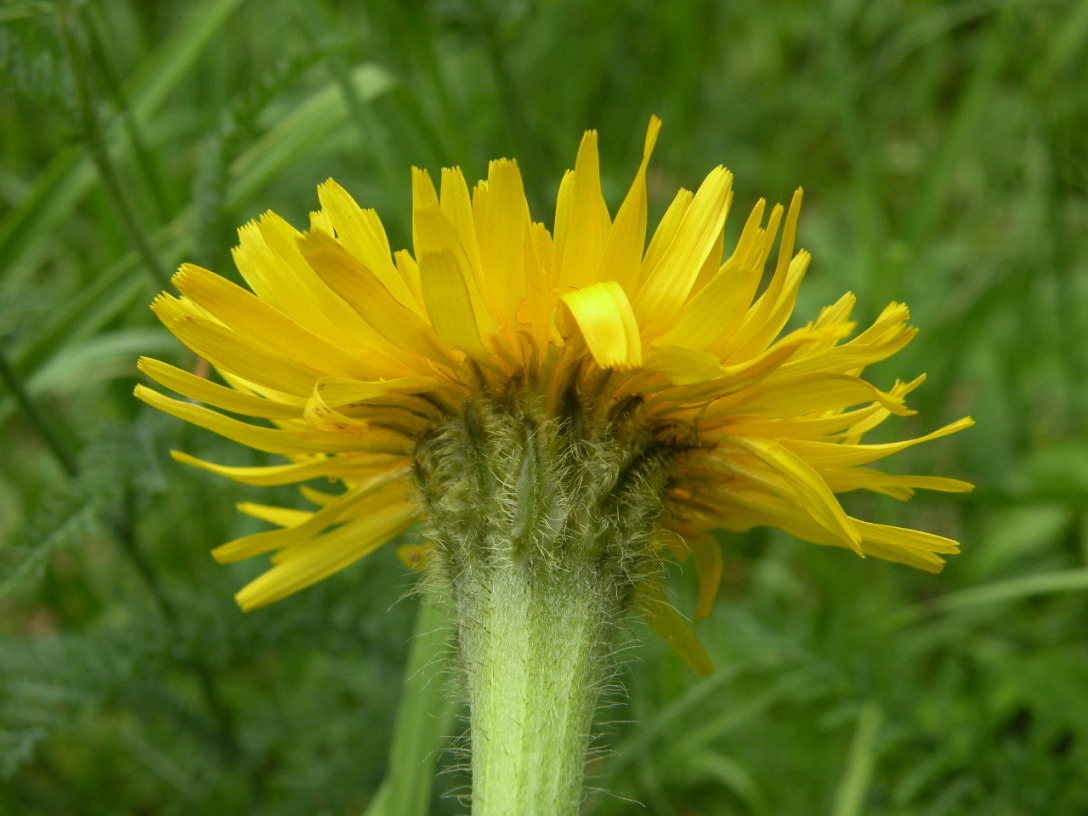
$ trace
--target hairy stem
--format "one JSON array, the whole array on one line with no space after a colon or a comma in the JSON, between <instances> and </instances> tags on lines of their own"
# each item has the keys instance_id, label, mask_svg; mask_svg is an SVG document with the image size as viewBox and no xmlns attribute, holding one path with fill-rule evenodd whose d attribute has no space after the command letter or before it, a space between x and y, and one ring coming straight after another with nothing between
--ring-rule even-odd
<instances>
[{"instance_id":1,"label":"hairy stem","mask_svg":"<svg viewBox=\"0 0 1088 816\"><path fill-rule=\"evenodd\" d=\"M533 393L522 399L485 397L472 401L420 445L415 454L418 484L430 511L427 534L434 546L433 573L455 613L469 702L474 816L555 816L578 813L595 706L612 667L616 633L640 588L655 572L657 563L652 541L669 472L672 448L655 436L636 411L595 422L596 396L569 390L551 417Z\"/></svg>"},{"instance_id":2,"label":"hairy stem","mask_svg":"<svg viewBox=\"0 0 1088 816\"><path fill-rule=\"evenodd\" d=\"M462 657L467 670L471 725L473 790L472 801L474 816L554 816L577 813L582 797L583 775L593 716L612 646L611 632L620 604L601 588L590 564L552 575L534 574L511 561L479 571L469 570L458 582L458 615Z\"/></svg>"}]
</instances>

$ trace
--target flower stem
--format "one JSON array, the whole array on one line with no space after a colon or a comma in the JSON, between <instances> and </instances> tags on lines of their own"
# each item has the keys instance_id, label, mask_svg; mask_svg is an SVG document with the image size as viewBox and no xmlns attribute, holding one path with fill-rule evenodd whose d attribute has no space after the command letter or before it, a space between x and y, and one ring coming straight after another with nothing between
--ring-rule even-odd
<instances>
[{"instance_id":1,"label":"flower stem","mask_svg":"<svg viewBox=\"0 0 1088 816\"><path fill-rule=\"evenodd\" d=\"M668 477L670 457L657 451L651 433L637 416L595 427L590 422L595 404L572 388L562 399L560 416L548 416L544 401L531 394L522 400L479 398L422 442L414 453L418 485L430 512L426 533L433 547L432 576L454 609L470 710L474 816L564 816L577 813L582 797L584 767L596 703L611 668L617 633L638 589L657 568L652 539Z\"/></svg>"},{"instance_id":2,"label":"flower stem","mask_svg":"<svg viewBox=\"0 0 1088 816\"><path fill-rule=\"evenodd\" d=\"M584 765L595 707L611 647L610 624L618 616L609 592L602 592L591 565L543 575L512 562L469 572L458 583L461 652L467 670L470 701L474 816L554 816L577 813L582 797Z\"/></svg>"}]
</instances>

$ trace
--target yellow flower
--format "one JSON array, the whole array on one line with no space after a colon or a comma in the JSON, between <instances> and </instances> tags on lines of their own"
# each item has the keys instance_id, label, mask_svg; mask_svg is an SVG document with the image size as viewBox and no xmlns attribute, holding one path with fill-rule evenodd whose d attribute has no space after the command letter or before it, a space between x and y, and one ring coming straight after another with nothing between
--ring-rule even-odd
<instances>
[{"instance_id":1,"label":"yellow flower","mask_svg":"<svg viewBox=\"0 0 1088 816\"><path fill-rule=\"evenodd\" d=\"M648 128L642 163L614 218L601 195L596 132L588 132L560 187L553 231L532 220L516 163L496 160L471 194L459 169L443 169L439 193L425 171L413 170L413 251L391 251L380 220L330 179L317 189L322 208L302 233L271 212L243 227L233 257L251 292L197 266L184 265L173 280L182 297L162 293L151 307L171 332L220 372L222 385L155 360L140 359L140 371L185 401L137 385L136 396L162 410L252 448L286 457L288 463L264 467L226 467L176 452L174 458L249 484L273 486L324 477L340 486L334 494L301 486L312 512L245 503L239 509L279 528L229 542L213 552L224 563L271 552L272 568L237 594L246 611L277 600L337 572L426 517L431 506L421 472L421 447L444 424L489 405L535 400L534 417L573 423L585 438L609 438L626 416L637 415L646 435L636 454L666 449L653 541L698 564L701 590L696 619L707 615L721 576L721 553L709 530L778 527L807 540L938 572L957 543L937 535L858 520L845 513L835 494L862 489L907 499L915 488L964 492L970 484L945 477L887 475L867 465L909 447L971 426L968 417L919 438L880 444L863 443L864 435L891 415L911 414L903 401L924 377L882 391L862 378L864 369L904 348L914 334L905 305L891 303L871 326L855 335L850 293L802 327L785 332L810 256L793 250L802 193L798 189L787 211L758 202L724 261L724 225L732 197L732 174L718 166L694 192L679 190L647 244L646 168L661 124L655 117ZM671 640L684 639L671 612L649 614ZM773 273L761 292L760 284L780 226L781 238ZM427 544L405 550L406 556L425 560ZM659 592L647 578L646 595Z\"/></svg>"}]
</instances>

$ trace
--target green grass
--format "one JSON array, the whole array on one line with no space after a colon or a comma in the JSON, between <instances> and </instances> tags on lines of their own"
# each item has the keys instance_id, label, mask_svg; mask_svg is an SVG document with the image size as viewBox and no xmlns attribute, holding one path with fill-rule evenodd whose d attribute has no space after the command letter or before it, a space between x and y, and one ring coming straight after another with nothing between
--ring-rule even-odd
<instances>
[{"instance_id":1,"label":"green grass","mask_svg":"<svg viewBox=\"0 0 1088 816\"><path fill-rule=\"evenodd\" d=\"M232 504L256 493L170 462L171 446L221 461L247 462L251 454L151 411L130 398L139 353L192 364L146 309L172 267L189 259L229 275L234 228L270 208L301 226L317 204L315 184L331 176L381 213L395 247L410 245L408 167L459 164L477 178L493 156L517 156L537 219L550 221L556 188L585 128L600 130L605 193L615 208L635 168L650 113L666 122L651 173L651 216L659 215L676 186L694 186L719 162L736 173L732 235L757 197L786 201L796 185L806 189L799 241L815 258L797 313L805 320L849 288L865 321L892 299L908 301L921 336L875 379L930 375L896 432L920 433L970 412L978 427L898 458L893 469L963 476L979 484L967 497L920 497L907 505L848 497L867 517L957 536L965 548L939 577L810 546L769 531L724 539L727 578L713 615L698 628L719 668L701 681L637 623L621 695L603 715L612 750L595 760L586 814L916 816L1088 813L1088 640L1088 142L1088 3L1083 0L904 0L886 3L550 2L135 2L8 2L0 8L0 343L5 372L0 407L0 813L457 814L467 781L456 746L461 710L442 680L443 626L432 614L413 625L419 605L391 547L306 593L246 617L230 598L259 565L215 566L206 551L249 529ZM694 608L694 576L676 566L669 587L683 610Z\"/></svg>"}]
</instances>

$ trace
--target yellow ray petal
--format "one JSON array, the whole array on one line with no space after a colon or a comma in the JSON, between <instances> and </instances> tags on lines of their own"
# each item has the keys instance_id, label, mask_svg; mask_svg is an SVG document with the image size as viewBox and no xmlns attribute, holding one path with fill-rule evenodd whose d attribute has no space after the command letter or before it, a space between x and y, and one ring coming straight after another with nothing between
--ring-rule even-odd
<instances>
[{"instance_id":1,"label":"yellow ray petal","mask_svg":"<svg viewBox=\"0 0 1088 816\"><path fill-rule=\"evenodd\" d=\"M811 259L809 253L802 251L796 256L788 267L781 290L772 295L769 288L758 300L735 333L734 340L723 354L725 360L742 360L760 353L767 348L783 329L793 313L799 291Z\"/></svg>"},{"instance_id":2,"label":"yellow ray petal","mask_svg":"<svg viewBox=\"0 0 1088 816\"><path fill-rule=\"evenodd\" d=\"M334 181L330 179L318 186L318 195L325 213L336 232L336 238L343 248L378 279L386 291L402 306L419 314L421 310L409 288L393 263L389 242L380 219L374 210L361 208L347 191Z\"/></svg>"},{"instance_id":3,"label":"yellow ray petal","mask_svg":"<svg viewBox=\"0 0 1088 816\"><path fill-rule=\"evenodd\" d=\"M305 557L284 560L249 584L236 595L236 601L243 610L248 612L278 600L313 584L344 568L377 548L413 523L417 511L413 505L391 505L376 511L373 516L343 526L315 540L312 548L307 548Z\"/></svg>"},{"instance_id":4,"label":"yellow ray petal","mask_svg":"<svg viewBox=\"0 0 1088 816\"><path fill-rule=\"evenodd\" d=\"M604 281L562 296L562 301L568 308L597 364L602 368L624 368L642 365L638 325L624 291L615 281Z\"/></svg>"},{"instance_id":5,"label":"yellow ray petal","mask_svg":"<svg viewBox=\"0 0 1088 816\"><path fill-rule=\"evenodd\" d=\"M779 343L757 358L736 366L722 367L722 376L712 379L685 384L659 390L646 400L647 410L657 413L674 409L677 403L688 404L711 400L726 395L738 392L753 385L783 365L798 347L787 343Z\"/></svg>"},{"instance_id":6,"label":"yellow ray petal","mask_svg":"<svg viewBox=\"0 0 1088 816\"><path fill-rule=\"evenodd\" d=\"M336 292L371 326L391 343L403 350L426 357L440 363L448 363L452 361L446 348L439 342L432 329L423 318L397 301L373 272L360 263L332 238L322 233L309 233L300 239L299 246L303 255L321 278ZM378 378L361 376L356 379L374 380Z\"/></svg>"},{"instance_id":7,"label":"yellow ray petal","mask_svg":"<svg viewBox=\"0 0 1088 816\"><path fill-rule=\"evenodd\" d=\"M696 623L708 617L718 594L723 571L723 560L720 545L716 538L705 532L685 540L694 555L698 573L699 585L699 595L696 610L692 620Z\"/></svg>"},{"instance_id":8,"label":"yellow ray petal","mask_svg":"<svg viewBox=\"0 0 1088 816\"><path fill-rule=\"evenodd\" d=\"M516 314L517 308L526 295L526 283L524 273L525 236L530 224L530 215L521 176L516 163L508 160L490 162L486 196L478 195L473 202L475 208L478 203L486 202L475 214L477 236L483 273L499 323L512 328L517 321Z\"/></svg>"},{"instance_id":9,"label":"yellow ray petal","mask_svg":"<svg viewBox=\"0 0 1088 816\"><path fill-rule=\"evenodd\" d=\"M321 393L323 401L330 406L337 407L396 394L410 394L424 392L435 388L435 380L424 377L407 377L381 381L362 381L351 379L328 377L317 381L315 388Z\"/></svg>"},{"instance_id":10,"label":"yellow ray petal","mask_svg":"<svg viewBox=\"0 0 1088 816\"><path fill-rule=\"evenodd\" d=\"M225 383L238 392L244 394L257 396L271 401L291 405L304 405L305 401L297 396L285 393L259 384L222 369L216 369L217 373L221 376Z\"/></svg>"},{"instance_id":11,"label":"yellow ray petal","mask_svg":"<svg viewBox=\"0 0 1088 816\"><path fill-rule=\"evenodd\" d=\"M918 330L906 324L910 312L903 304L893 303L888 306L871 326L849 342L814 353L799 356L784 368L784 373L792 375L818 372L831 373L849 372L857 375L867 366L888 358L909 344ZM842 323L843 329L850 324Z\"/></svg>"},{"instance_id":12,"label":"yellow ray petal","mask_svg":"<svg viewBox=\"0 0 1088 816\"><path fill-rule=\"evenodd\" d=\"M722 443L751 453L781 479L782 495L786 497L795 496L814 519L818 520L829 530L839 536L857 550L860 544L860 536L836 498L821 476L809 463L786 448L771 440L728 437ZM726 453L723 457L727 468L740 472L740 467L735 465ZM778 486L769 481L768 486ZM745 475L752 475L750 470Z\"/></svg>"},{"instance_id":13,"label":"yellow ray petal","mask_svg":"<svg viewBox=\"0 0 1088 816\"><path fill-rule=\"evenodd\" d=\"M417 258L429 249L426 242L428 237L429 228L427 224L419 221L418 216L424 211L439 208L439 199L432 180L426 170L414 166L411 170L413 210L413 244Z\"/></svg>"},{"instance_id":14,"label":"yellow ray petal","mask_svg":"<svg viewBox=\"0 0 1088 816\"><path fill-rule=\"evenodd\" d=\"M852 417L853 421L837 432L839 438L834 440L841 444L854 445L859 444L863 435L882 423L890 414L882 405L880 409L868 413L864 412L859 412ZM913 381L905 384L898 380L891 391L892 396L896 398L903 398L926 379L926 375L922 374Z\"/></svg>"},{"instance_id":15,"label":"yellow ray petal","mask_svg":"<svg viewBox=\"0 0 1088 816\"><path fill-rule=\"evenodd\" d=\"M796 188L787 213L779 248L775 272L768 289L773 288L776 280L780 289L790 265L794 262L793 250L795 246L797 227L803 196L803 188Z\"/></svg>"},{"instance_id":16,"label":"yellow ray petal","mask_svg":"<svg viewBox=\"0 0 1088 816\"><path fill-rule=\"evenodd\" d=\"M628 297L634 296L638 282L645 242L647 219L647 203L646 172L661 126L661 120L653 115L647 129L642 160L631 187L618 212L607 237L600 266L600 279L615 280L624 290Z\"/></svg>"},{"instance_id":17,"label":"yellow ray petal","mask_svg":"<svg viewBox=\"0 0 1088 816\"><path fill-rule=\"evenodd\" d=\"M856 297L848 291L835 304L823 308L814 324L816 328L835 326L841 327L843 338L848 337L856 328L856 323L849 319L856 302ZM807 344L794 359L799 360L824 352L835 346L838 340L828 340L821 342L814 341Z\"/></svg>"},{"instance_id":18,"label":"yellow ray petal","mask_svg":"<svg viewBox=\"0 0 1088 816\"><path fill-rule=\"evenodd\" d=\"M783 229L775 272L767 288L742 326L742 334L749 337L743 350L737 352L738 357L757 353L767 346L780 331L790 313L796 298L796 292L808 264L808 253L800 253L797 258L792 257L796 237L797 225L804 191L799 187L792 197Z\"/></svg>"},{"instance_id":19,"label":"yellow ray petal","mask_svg":"<svg viewBox=\"0 0 1088 816\"><path fill-rule=\"evenodd\" d=\"M351 310L340 298L334 297L305 261L296 245L301 233L274 213L265 213L258 222L251 222L239 230L240 245L233 250L236 265L250 287L260 298L315 334L334 344L348 348L370 347L376 349L386 349L384 341Z\"/></svg>"},{"instance_id":20,"label":"yellow ray petal","mask_svg":"<svg viewBox=\"0 0 1088 816\"><path fill-rule=\"evenodd\" d=\"M277 529L245 536L223 544L212 551L213 557L221 563L228 563L307 542L332 525L370 515L384 507L408 501L411 488L404 479L407 469L398 469L377 474L347 493L341 495L319 509L296 521L285 519L290 526L284 525ZM275 516L257 515L261 518L279 524ZM254 516L251 506L246 512Z\"/></svg>"},{"instance_id":21,"label":"yellow ray petal","mask_svg":"<svg viewBox=\"0 0 1088 816\"><path fill-rule=\"evenodd\" d=\"M398 250L394 254L397 270L412 293L414 299L419 306L418 312L422 314L425 309L419 277L418 266L408 250Z\"/></svg>"},{"instance_id":22,"label":"yellow ray petal","mask_svg":"<svg viewBox=\"0 0 1088 816\"><path fill-rule=\"evenodd\" d=\"M761 199L751 213L733 253L706 285L693 296L680 313L673 328L663 334L658 341L663 345L684 345L697 350L717 349L723 339L729 337L751 303L762 275L762 268L756 264L759 247L758 238L764 203Z\"/></svg>"},{"instance_id":23,"label":"yellow ray petal","mask_svg":"<svg viewBox=\"0 0 1088 816\"><path fill-rule=\"evenodd\" d=\"M759 251L756 264L760 270L764 269L774 244L785 210L781 204L776 204L769 215L767 225L757 235Z\"/></svg>"},{"instance_id":24,"label":"yellow ray petal","mask_svg":"<svg viewBox=\"0 0 1088 816\"><path fill-rule=\"evenodd\" d=\"M567 170L562 178L558 189L553 230L553 254L555 265L555 287L559 287L559 267L565 251L565 244L570 229L569 225L572 217L574 170Z\"/></svg>"},{"instance_id":25,"label":"yellow ray petal","mask_svg":"<svg viewBox=\"0 0 1088 816\"><path fill-rule=\"evenodd\" d=\"M263 418L296 419L301 417L304 401L300 398L290 398L290 402L270 399L240 392L154 359L142 357L137 362L137 369L159 384L191 399L237 414Z\"/></svg>"},{"instance_id":26,"label":"yellow ray petal","mask_svg":"<svg viewBox=\"0 0 1088 816\"><path fill-rule=\"evenodd\" d=\"M815 415L798 418L756 417L743 415L737 416L725 412L709 420L700 414L700 427L709 440L721 433L748 437L818 439L825 438L829 441L842 441L834 436L843 433L856 419L880 412L885 419L891 414L879 406L868 405L864 408L839 414Z\"/></svg>"},{"instance_id":27,"label":"yellow ray petal","mask_svg":"<svg viewBox=\"0 0 1088 816\"><path fill-rule=\"evenodd\" d=\"M201 406L169 398L142 385L137 385L134 391L136 397L156 408L190 423L257 450L286 455L301 455L317 453L358 452L407 454L413 443L402 435L382 429L374 429L365 436L361 436L322 432L307 428L295 429L276 429L254 426L222 415Z\"/></svg>"},{"instance_id":28,"label":"yellow ray petal","mask_svg":"<svg viewBox=\"0 0 1088 816\"><path fill-rule=\"evenodd\" d=\"M306 523L314 514L315 512L247 502L242 502L235 505L238 511L252 517L272 524L282 528L293 527Z\"/></svg>"},{"instance_id":29,"label":"yellow ray petal","mask_svg":"<svg viewBox=\"0 0 1088 816\"><path fill-rule=\"evenodd\" d=\"M702 290L705 286L717 273L721 268L724 250L725 230L723 226L700 268L689 293L689 300Z\"/></svg>"},{"instance_id":30,"label":"yellow ray petal","mask_svg":"<svg viewBox=\"0 0 1088 816\"><path fill-rule=\"evenodd\" d=\"M518 321L531 324L531 335L539 348L543 348L548 340L552 324L552 317L557 304L556 295L558 275L554 267L551 236L542 223L532 223L525 244L526 260L525 264L526 274L527 298L519 307Z\"/></svg>"},{"instance_id":31,"label":"yellow ray petal","mask_svg":"<svg viewBox=\"0 0 1088 816\"><path fill-rule=\"evenodd\" d=\"M382 512L391 511L406 522L395 532L399 532L423 515L423 508L419 506L413 492L396 490L400 485L395 483L374 497L374 502L358 505L345 521L344 527L349 527L358 522L380 522ZM271 562L276 565L312 557L314 553L326 548L332 540L330 536L339 532L342 527L330 529L318 536L312 537L277 551L270 556ZM386 540L397 533L386 535Z\"/></svg>"},{"instance_id":32,"label":"yellow ray petal","mask_svg":"<svg viewBox=\"0 0 1088 816\"><path fill-rule=\"evenodd\" d=\"M873 523L854 519L855 525L861 534L863 553L897 563L901 563L930 572L940 572L945 564L940 554L954 554L960 551L958 543L945 537L920 531ZM794 510L794 524L805 537L818 544L836 545L836 542L807 529L808 520L798 516ZM814 533L810 538L809 531Z\"/></svg>"},{"instance_id":33,"label":"yellow ray petal","mask_svg":"<svg viewBox=\"0 0 1088 816\"><path fill-rule=\"evenodd\" d=\"M806 440L784 440L783 444L799 456L817 468L828 469L842 469L870 463L906 449L915 445L955 433L974 425L973 419L965 417L921 437L892 443L874 444L839 444Z\"/></svg>"},{"instance_id":34,"label":"yellow ray petal","mask_svg":"<svg viewBox=\"0 0 1088 816\"><path fill-rule=\"evenodd\" d=\"M919 531L868 522L851 518L853 524L861 536L861 556L869 555L935 573L943 570L944 562L940 554L953 554L959 551L958 543L945 537ZM720 518L727 529L742 530L761 525L780 528L797 537L815 544L842 547L846 544L816 523L795 506L778 498L763 494L732 491L724 503L734 505Z\"/></svg>"},{"instance_id":35,"label":"yellow ray petal","mask_svg":"<svg viewBox=\"0 0 1088 816\"><path fill-rule=\"evenodd\" d=\"M662 345L656 342L647 349L642 365L648 370L658 372L666 375L671 383L682 386L697 383L701 383L728 375L729 371L723 368L717 357L688 347L675 345Z\"/></svg>"},{"instance_id":36,"label":"yellow ray petal","mask_svg":"<svg viewBox=\"0 0 1088 816\"><path fill-rule=\"evenodd\" d=\"M887 336L885 341L866 344L862 344L852 341L805 357L800 355L783 368L783 376L793 376L820 372L830 374L846 373L859 374L867 367L892 356L910 343L918 331L911 327L903 327Z\"/></svg>"},{"instance_id":37,"label":"yellow ray petal","mask_svg":"<svg viewBox=\"0 0 1088 816\"><path fill-rule=\"evenodd\" d=\"M713 669L712 662L708 654L689 624L672 605L667 599L659 581L652 579L641 581L636 590L636 597L633 603L635 610L641 614L653 631L661 637L687 664L698 677L707 676Z\"/></svg>"},{"instance_id":38,"label":"yellow ray petal","mask_svg":"<svg viewBox=\"0 0 1088 816\"><path fill-rule=\"evenodd\" d=\"M699 411L699 423L707 430L732 425L739 428L736 433L743 436L774 436L806 438L816 440L825 437L858 435L877 426L892 414L880 401L858 409L825 415L816 414L792 418L786 410L777 415L770 411L763 416L742 409L734 410L730 405L731 397L726 397ZM904 398L926 379L923 375L908 383L897 382L884 397L900 406L898 414L915 413L906 408ZM760 402L764 393L762 382L753 388L756 393L755 401ZM839 443L845 442L844 438L824 440ZM776 373L765 379L772 382L778 377Z\"/></svg>"},{"instance_id":39,"label":"yellow ray petal","mask_svg":"<svg viewBox=\"0 0 1088 816\"><path fill-rule=\"evenodd\" d=\"M299 491L305 499L320 508L325 507L340 499L345 494L341 493L331 493L324 491L319 491L307 485L299 485Z\"/></svg>"},{"instance_id":40,"label":"yellow ray petal","mask_svg":"<svg viewBox=\"0 0 1088 816\"><path fill-rule=\"evenodd\" d=\"M219 368L278 391L297 396L308 395L314 381L325 373L297 360L268 352L261 344L213 320L205 318L191 308L189 302L161 293L153 302L152 309L168 329L193 351Z\"/></svg>"},{"instance_id":41,"label":"yellow ray petal","mask_svg":"<svg viewBox=\"0 0 1088 816\"><path fill-rule=\"evenodd\" d=\"M641 288L650 272L659 266L662 258L671 245L684 218L694 198L694 193L680 187L657 226L644 256L639 275L639 288Z\"/></svg>"},{"instance_id":42,"label":"yellow ray petal","mask_svg":"<svg viewBox=\"0 0 1088 816\"><path fill-rule=\"evenodd\" d=\"M893 476L871 468L854 468L852 469L827 471L824 476L830 488L837 493L863 489L886 494L901 499L909 499L915 489L922 489L943 492L971 492L974 488L974 484L953 478L919 475Z\"/></svg>"},{"instance_id":43,"label":"yellow ray petal","mask_svg":"<svg viewBox=\"0 0 1088 816\"><path fill-rule=\"evenodd\" d=\"M380 472L408 466L405 458L391 455L357 454L346 453L333 456L320 456L293 463L281 465L248 467L244 466L227 466L209 462L179 451L170 451L174 461L203 469L242 483L261 486L285 485L320 477L356 482Z\"/></svg>"},{"instance_id":44,"label":"yellow ray petal","mask_svg":"<svg viewBox=\"0 0 1088 816\"><path fill-rule=\"evenodd\" d=\"M863 535L863 547L868 554L892 562L905 564L928 572L937 573L943 570L944 561L938 554L955 554L959 552L959 542L923 531L859 521L858 526Z\"/></svg>"},{"instance_id":45,"label":"yellow ray petal","mask_svg":"<svg viewBox=\"0 0 1088 816\"><path fill-rule=\"evenodd\" d=\"M473 315L481 337L485 339L497 337L496 316L490 303L490 296L486 291L487 281L479 269L473 269L454 229L445 215L437 206L416 210L414 220L419 226L419 248L416 257L421 267L424 258L446 252L452 261L458 276L467 292ZM425 290L426 286L421 270L421 289ZM426 305L428 295L424 291L424 300Z\"/></svg>"},{"instance_id":46,"label":"yellow ray petal","mask_svg":"<svg viewBox=\"0 0 1088 816\"><path fill-rule=\"evenodd\" d=\"M559 221L556 226L557 248L561 248L559 282L561 293L570 288L582 288L598 279L598 271L611 222L601 189L596 131L586 131L579 147L570 189L569 220L564 222L565 234L561 239Z\"/></svg>"},{"instance_id":47,"label":"yellow ray petal","mask_svg":"<svg viewBox=\"0 0 1088 816\"><path fill-rule=\"evenodd\" d=\"M731 189L732 175L722 167L718 167L707 176L679 224L675 236L655 267L650 269L634 301L635 312L648 337L662 334L670 328L689 294L701 267L714 246L723 227L732 197Z\"/></svg>"},{"instance_id":48,"label":"yellow ray petal","mask_svg":"<svg viewBox=\"0 0 1088 816\"><path fill-rule=\"evenodd\" d=\"M368 420L347 415L335 409L326 403L319 389L315 387L312 392L304 411L304 420L307 426L319 430L337 433L361 435L366 435L374 429L375 425Z\"/></svg>"},{"instance_id":49,"label":"yellow ray petal","mask_svg":"<svg viewBox=\"0 0 1088 816\"><path fill-rule=\"evenodd\" d=\"M455 232L470 266L477 277L482 277L479 247L473 209L473 201L470 197L466 183L460 168L443 168L441 179L440 208Z\"/></svg>"},{"instance_id":50,"label":"yellow ray petal","mask_svg":"<svg viewBox=\"0 0 1088 816\"><path fill-rule=\"evenodd\" d=\"M324 211L311 211L309 214L311 230L320 231L330 235L334 235L335 231L331 221L328 216Z\"/></svg>"},{"instance_id":51,"label":"yellow ray petal","mask_svg":"<svg viewBox=\"0 0 1088 816\"><path fill-rule=\"evenodd\" d=\"M432 324L439 339L447 345L463 352L478 362L491 365L492 355L483 344L462 266L458 262L452 251L444 249L439 252L424 254L419 262L424 299Z\"/></svg>"},{"instance_id":52,"label":"yellow ray petal","mask_svg":"<svg viewBox=\"0 0 1088 816\"><path fill-rule=\"evenodd\" d=\"M799 377L782 377L776 372L751 388L717 400L708 407L705 413L706 418L711 420L726 416L744 416L789 418L835 410L841 411L851 407L876 402L894 414L907 415L914 413L906 408L901 397L881 391L863 379L847 375L831 374L826 375L812 374Z\"/></svg>"},{"instance_id":53,"label":"yellow ray petal","mask_svg":"<svg viewBox=\"0 0 1088 816\"><path fill-rule=\"evenodd\" d=\"M314 334L248 291L209 271L191 264L184 264L171 280L180 292L235 331L270 352L300 361L312 369L342 376L371 379L378 375L378 370L360 358Z\"/></svg>"}]
</instances>

